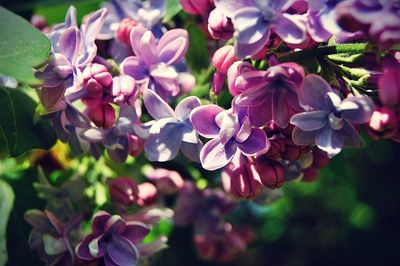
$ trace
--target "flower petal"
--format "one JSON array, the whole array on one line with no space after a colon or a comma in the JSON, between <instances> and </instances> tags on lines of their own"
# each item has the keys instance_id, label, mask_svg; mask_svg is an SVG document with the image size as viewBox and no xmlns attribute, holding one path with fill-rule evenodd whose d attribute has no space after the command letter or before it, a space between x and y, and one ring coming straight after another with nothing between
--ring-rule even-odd
<instances>
[{"instance_id":1,"label":"flower petal","mask_svg":"<svg viewBox=\"0 0 400 266\"><path fill-rule=\"evenodd\" d=\"M147 157L150 161L157 161L162 162L170 160L176 157L180 148L181 144L182 135L181 130L181 125L174 123L167 123L160 129L158 134L153 134L151 129L150 132L151 132L145 144L145 150Z\"/></svg>"},{"instance_id":2,"label":"flower petal","mask_svg":"<svg viewBox=\"0 0 400 266\"><path fill-rule=\"evenodd\" d=\"M340 106L339 110L343 111L342 112L342 116L348 119L354 123L359 124L367 123L371 118L373 111L373 103L371 99L365 96L356 96L352 97L349 97L344 100L343 101Z\"/></svg>"},{"instance_id":3,"label":"flower petal","mask_svg":"<svg viewBox=\"0 0 400 266\"><path fill-rule=\"evenodd\" d=\"M143 67L143 63L138 56L128 56L121 64L121 66L122 74L131 76L132 77L137 80L142 80L146 78L147 77L146 72L147 71L146 67Z\"/></svg>"},{"instance_id":4,"label":"flower petal","mask_svg":"<svg viewBox=\"0 0 400 266\"><path fill-rule=\"evenodd\" d=\"M301 15L295 15L283 14L277 16L276 22L274 23L273 28L276 33L284 42L292 44L299 44L303 42L306 38L306 26L303 19Z\"/></svg>"},{"instance_id":5,"label":"flower petal","mask_svg":"<svg viewBox=\"0 0 400 266\"><path fill-rule=\"evenodd\" d=\"M207 138L212 138L218 136L220 129L216 123L215 119L218 114L225 110L217 105L206 105L204 106L196 107L190 114L189 118L195 130L201 135Z\"/></svg>"},{"instance_id":6,"label":"flower petal","mask_svg":"<svg viewBox=\"0 0 400 266\"><path fill-rule=\"evenodd\" d=\"M364 143L361 137L357 131L353 126L352 124L347 121L346 120L343 127L341 130L343 134L344 138L344 145L348 147L356 147L360 148L364 146Z\"/></svg>"},{"instance_id":7,"label":"flower petal","mask_svg":"<svg viewBox=\"0 0 400 266\"><path fill-rule=\"evenodd\" d=\"M192 161L196 162L200 162L200 157L199 159L200 152L203 146L202 142L198 139L198 141L196 144L192 143L184 142L181 143L181 151L186 157Z\"/></svg>"},{"instance_id":8,"label":"flower petal","mask_svg":"<svg viewBox=\"0 0 400 266\"><path fill-rule=\"evenodd\" d=\"M340 131L334 130L329 127L330 126L325 126L324 128L318 131L316 135L315 142L318 147L319 148L324 151L329 155L327 156L331 158L336 155L342 150L344 143L343 135L342 135Z\"/></svg>"},{"instance_id":9,"label":"flower petal","mask_svg":"<svg viewBox=\"0 0 400 266\"><path fill-rule=\"evenodd\" d=\"M128 221L127 224L126 228L122 235L124 237L130 241L135 244L140 242L147 236L150 231L150 229L148 226L141 222L133 221Z\"/></svg>"},{"instance_id":10,"label":"flower petal","mask_svg":"<svg viewBox=\"0 0 400 266\"><path fill-rule=\"evenodd\" d=\"M293 115L290 120L290 123L294 125L304 131L314 131L319 129L323 127L327 124L328 120L328 115L330 114L326 111L312 111L310 112L305 112Z\"/></svg>"},{"instance_id":11,"label":"flower petal","mask_svg":"<svg viewBox=\"0 0 400 266\"><path fill-rule=\"evenodd\" d=\"M147 110L152 117L157 120L164 118L168 118L175 117L175 114L173 110L161 97L157 95L154 91L148 89L143 93L143 98L144 104Z\"/></svg>"},{"instance_id":12,"label":"flower petal","mask_svg":"<svg viewBox=\"0 0 400 266\"><path fill-rule=\"evenodd\" d=\"M60 39L60 48L62 52L71 63L74 64L79 54L79 53L81 46L81 37L79 29L76 27L70 27L63 32Z\"/></svg>"},{"instance_id":13,"label":"flower petal","mask_svg":"<svg viewBox=\"0 0 400 266\"><path fill-rule=\"evenodd\" d=\"M298 93L299 101L301 106L306 110L311 110L309 109L318 110L326 110L325 101L325 96L328 92L332 92L330 85L323 79L317 75L313 74L310 74L305 77L303 86L299 88Z\"/></svg>"},{"instance_id":14,"label":"flower petal","mask_svg":"<svg viewBox=\"0 0 400 266\"><path fill-rule=\"evenodd\" d=\"M138 252L136 248L133 243L132 243L127 239L123 237L115 235L114 235L111 242L107 244L107 256L116 264L120 266L133 266L138 264L139 256Z\"/></svg>"},{"instance_id":15,"label":"flower petal","mask_svg":"<svg viewBox=\"0 0 400 266\"><path fill-rule=\"evenodd\" d=\"M238 144L238 147L244 155L249 156L255 156L260 155L268 151L269 147L270 147L270 143L268 139L264 130L262 129L257 128L253 128L248 138L243 142Z\"/></svg>"},{"instance_id":16,"label":"flower petal","mask_svg":"<svg viewBox=\"0 0 400 266\"><path fill-rule=\"evenodd\" d=\"M133 51L136 56L141 57L142 57L141 52L141 41L143 36L148 30L145 28L141 26L136 26L131 30L130 35L130 43Z\"/></svg>"},{"instance_id":17,"label":"flower petal","mask_svg":"<svg viewBox=\"0 0 400 266\"><path fill-rule=\"evenodd\" d=\"M140 56L148 66L153 64L157 62L157 58L156 51L157 47L156 40L154 36L151 31L146 31L143 35L140 41Z\"/></svg>"},{"instance_id":18,"label":"flower petal","mask_svg":"<svg viewBox=\"0 0 400 266\"><path fill-rule=\"evenodd\" d=\"M226 145L222 145L219 139L215 138L206 143L203 147L200 153L200 160L204 169L212 171L221 168L225 166L230 162L237 150L237 144L233 141L229 141Z\"/></svg>"},{"instance_id":19,"label":"flower petal","mask_svg":"<svg viewBox=\"0 0 400 266\"><path fill-rule=\"evenodd\" d=\"M108 213L104 211L98 211L94 216L92 220L92 228L94 233L98 235L99 234L101 234L105 232L105 226L107 222L111 217L112 216Z\"/></svg>"},{"instance_id":20,"label":"flower petal","mask_svg":"<svg viewBox=\"0 0 400 266\"><path fill-rule=\"evenodd\" d=\"M182 59L186 53L189 45L189 37L187 31L183 29L174 29L165 33L161 38L158 44L157 48L159 60L160 60L168 65L174 64L176 62Z\"/></svg>"},{"instance_id":21,"label":"flower petal","mask_svg":"<svg viewBox=\"0 0 400 266\"><path fill-rule=\"evenodd\" d=\"M261 12L259 8L249 6L238 10L234 13L233 18L233 22L235 27L236 33L236 41L240 43L249 44L253 44L261 40L268 30L268 25L266 21L265 21Z\"/></svg>"},{"instance_id":22,"label":"flower petal","mask_svg":"<svg viewBox=\"0 0 400 266\"><path fill-rule=\"evenodd\" d=\"M315 139L317 131L304 131L297 127L295 127L292 133L292 139L295 144L300 145L310 145L315 144Z\"/></svg>"},{"instance_id":23,"label":"flower petal","mask_svg":"<svg viewBox=\"0 0 400 266\"><path fill-rule=\"evenodd\" d=\"M190 112L195 108L201 105L201 103L200 101L197 97L193 96L189 96L191 97L187 97L179 102L175 109L176 117L182 122L189 118Z\"/></svg>"}]
</instances>

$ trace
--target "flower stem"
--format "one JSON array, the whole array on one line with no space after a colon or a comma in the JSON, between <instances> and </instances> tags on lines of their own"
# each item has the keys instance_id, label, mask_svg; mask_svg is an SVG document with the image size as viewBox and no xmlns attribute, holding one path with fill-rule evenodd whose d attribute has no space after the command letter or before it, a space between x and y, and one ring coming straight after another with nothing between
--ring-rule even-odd
<instances>
[{"instance_id":1,"label":"flower stem","mask_svg":"<svg viewBox=\"0 0 400 266\"><path fill-rule=\"evenodd\" d=\"M324 56L334 54L346 54L350 55L362 53L366 51L367 47L367 43L350 43L346 44L339 44L335 45L325 46L314 48L306 49L289 53L279 58L280 62L299 61L303 61L308 58Z\"/></svg>"}]
</instances>

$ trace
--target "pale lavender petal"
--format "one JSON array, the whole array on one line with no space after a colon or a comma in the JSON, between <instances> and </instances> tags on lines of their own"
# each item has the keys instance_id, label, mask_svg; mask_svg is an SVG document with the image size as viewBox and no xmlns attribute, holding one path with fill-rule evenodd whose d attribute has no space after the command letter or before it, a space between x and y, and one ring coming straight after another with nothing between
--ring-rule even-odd
<instances>
[{"instance_id":1,"label":"pale lavender petal","mask_svg":"<svg viewBox=\"0 0 400 266\"><path fill-rule=\"evenodd\" d=\"M153 64L157 62L157 57L156 52L157 46L155 38L151 31L146 31L143 35L140 41L140 57L148 66Z\"/></svg>"},{"instance_id":2,"label":"pale lavender petal","mask_svg":"<svg viewBox=\"0 0 400 266\"><path fill-rule=\"evenodd\" d=\"M311 12L313 13L308 14L307 21L307 28L308 32L314 41L319 42L323 42L328 40L332 35L333 34L325 30L320 22L320 20L316 12ZM319 0L317 1L320 2Z\"/></svg>"},{"instance_id":3,"label":"pale lavender petal","mask_svg":"<svg viewBox=\"0 0 400 266\"><path fill-rule=\"evenodd\" d=\"M292 133L292 139L295 144L300 145L310 145L315 144L315 139L317 131L302 131L300 128L296 127L295 127Z\"/></svg>"},{"instance_id":4,"label":"pale lavender petal","mask_svg":"<svg viewBox=\"0 0 400 266\"><path fill-rule=\"evenodd\" d=\"M131 30L130 37L130 41L132 49L135 55L139 57L142 57L141 50L141 41L143 36L148 30L145 28L141 26L136 26Z\"/></svg>"},{"instance_id":5,"label":"pale lavender petal","mask_svg":"<svg viewBox=\"0 0 400 266\"><path fill-rule=\"evenodd\" d=\"M166 123L160 130L159 134L150 134L145 144L145 150L148 160L153 161L158 161L162 162L170 160L176 157L180 148L182 135L181 132L181 125L173 123Z\"/></svg>"},{"instance_id":6,"label":"pale lavender petal","mask_svg":"<svg viewBox=\"0 0 400 266\"><path fill-rule=\"evenodd\" d=\"M161 97L157 95L154 91L148 89L144 92L143 97L144 105L149 113L154 119L158 120L158 119L175 117L175 115L174 111Z\"/></svg>"},{"instance_id":7,"label":"pale lavender petal","mask_svg":"<svg viewBox=\"0 0 400 266\"><path fill-rule=\"evenodd\" d=\"M238 147L244 155L249 156L255 156L260 155L268 151L269 147L270 147L270 143L268 139L264 130L262 129L257 128L253 128L248 138L243 142L238 144Z\"/></svg>"},{"instance_id":8,"label":"pale lavender petal","mask_svg":"<svg viewBox=\"0 0 400 266\"><path fill-rule=\"evenodd\" d=\"M217 8L221 9L227 17L233 17L233 14L238 10L253 5L253 1L251 0L234 0L236 1L228 0L215 0L214 3L215 4Z\"/></svg>"},{"instance_id":9,"label":"pale lavender petal","mask_svg":"<svg viewBox=\"0 0 400 266\"><path fill-rule=\"evenodd\" d=\"M235 47L235 54L240 58L244 58L244 57L253 55L260 51L267 43L269 39L270 35L271 32L269 28L267 30L260 40L250 44L249 43L245 43L235 42L234 49Z\"/></svg>"},{"instance_id":10,"label":"pale lavender petal","mask_svg":"<svg viewBox=\"0 0 400 266\"><path fill-rule=\"evenodd\" d=\"M175 96L178 94L179 90L178 78L178 74L175 68L164 64L158 64L150 70L150 74L155 81L166 91L170 91L171 96Z\"/></svg>"},{"instance_id":11,"label":"pale lavender petal","mask_svg":"<svg viewBox=\"0 0 400 266\"><path fill-rule=\"evenodd\" d=\"M315 138L315 143L318 147L319 148L324 151L329 155L327 156L331 158L336 155L342 150L344 143L343 135L342 135L340 131L337 131L332 129L328 126L327 126L318 131Z\"/></svg>"},{"instance_id":12,"label":"pale lavender petal","mask_svg":"<svg viewBox=\"0 0 400 266\"><path fill-rule=\"evenodd\" d=\"M235 137L235 140L240 143L244 142L250 135L252 131L251 123L249 118L246 116L243 121L241 127L237 133Z\"/></svg>"},{"instance_id":13,"label":"pale lavender petal","mask_svg":"<svg viewBox=\"0 0 400 266\"><path fill-rule=\"evenodd\" d=\"M275 23L274 22L273 28L276 33L284 42L292 44L300 44L305 40L306 36L306 26L304 20L301 15L296 15L282 14L278 16Z\"/></svg>"},{"instance_id":14,"label":"pale lavender petal","mask_svg":"<svg viewBox=\"0 0 400 266\"><path fill-rule=\"evenodd\" d=\"M189 44L189 39L187 31L182 29L174 29L165 33L161 38L158 44L157 49L159 60L160 60L168 65L174 64L176 62L182 59L185 55L187 51Z\"/></svg>"},{"instance_id":15,"label":"pale lavender petal","mask_svg":"<svg viewBox=\"0 0 400 266\"><path fill-rule=\"evenodd\" d=\"M68 10L65 19L65 28L67 28L73 26L77 26L77 20L76 9L75 7L71 5Z\"/></svg>"},{"instance_id":16,"label":"pale lavender petal","mask_svg":"<svg viewBox=\"0 0 400 266\"><path fill-rule=\"evenodd\" d=\"M103 8L99 10L90 15L90 16L87 21L83 24L82 25L84 35L86 43L91 43L95 41L104 23L105 19L107 15L107 8Z\"/></svg>"},{"instance_id":17,"label":"pale lavender petal","mask_svg":"<svg viewBox=\"0 0 400 266\"><path fill-rule=\"evenodd\" d=\"M305 112L293 115L290 120L290 123L294 125L304 131L314 131L319 129L325 126L328 122L328 118L329 112L325 111L314 111L310 112Z\"/></svg>"},{"instance_id":18,"label":"pale lavender petal","mask_svg":"<svg viewBox=\"0 0 400 266\"><path fill-rule=\"evenodd\" d=\"M107 254L110 259L116 264L120 266L133 266L138 264L139 256L138 252L136 248L133 243L130 242L130 241L123 237L114 235L111 242L107 244Z\"/></svg>"},{"instance_id":19,"label":"pale lavender petal","mask_svg":"<svg viewBox=\"0 0 400 266\"><path fill-rule=\"evenodd\" d=\"M328 92L332 92L332 90L328 83L323 79L317 75L313 74L308 74L305 78L303 86L299 88L298 93L299 101L301 106L307 110L312 110L310 109L319 110L326 110L325 101L325 96Z\"/></svg>"},{"instance_id":20,"label":"pale lavender petal","mask_svg":"<svg viewBox=\"0 0 400 266\"><path fill-rule=\"evenodd\" d=\"M141 222L133 221L128 221L127 224L126 228L122 235L124 237L130 241L134 244L141 242L148 234L150 232L150 228L148 226Z\"/></svg>"},{"instance_id":21,"label":"pale lavender petal","mask_svg":"<svg viewBox=\"0 0 400 266\"><path fill-rule=\"evenodd\" d=\"M146 78L147 77L146 73L147 69L144 66L144 64L139 57L135 56L128 56L121 64L122 75L123 74L128 75L136 79L137 80L142 80Z\"/></svg>"},{"instance_id":22,"label":"pale lavender petal","mask_svg":"<svg viewBox=\"0 0 400 266\"><path fill-rule=\"evenodd\" d=\"M238 116L235 114L230 110L226 110L226 111L221 112L216 116L215 121L220 128L219 136L220 142L224 145L230 140L234 137L235 133L239 130L239 125Z\"/></svg>"},{"instance_id":23,"label":"pale lavender petal","mask_svg":"<svg viewBox=\"0 0 400 266\"><path fill-rule=\"evenodd\" d=\"M60 47L61 51L73 65L77 58L78 57L81 46L81 35L78 28L76 27L70 27L63 32L60 39Z\"/></svg>"},{"instance_id":24,"label":"pale lavender petal","mask_svg":"<svg viewBox=\"0 0 400 266\"><path fill-rule=\"evenodd\" d=\"M268 2L268 7L275 11L284 11L291 7L296 0L275 0L269 1L261 0L257 0L255 1L262 2Z\"/></svg>"},{"instance_id":25,"label":"pale lavender petal","mask_svg":"<svg viewBox=\"0 0 400 266\"><path fill-rule=\"evenodd\" d=\"M179 102L175 109L175 113L177 118L181 121L183 121L189 118L190 112L195 108L201 105L201 104L200 100L197 97L193 96L189 96L191 97L187 97Z\"/></svg>"},{"instance_id":26,"label":"pale lavender petal","mask_svg":"<svg viewBox=\"0 0 400 266\"><path fill-rule=\"evenodd\" d=\"M198 138L197 133L191 126L188 126L184 124L181 124L182 130L182 142L191 143L195 144L198 142Z\"/></svg>"},{"instance_id":27,"label":"pale lavender petal","mask_svg":"<svg viewBox=\"0 0 400 266\"><path fill-rule=\"evenodd\" d=\"M233 141L228 142L226 145L222 145L219 139L215 138L206 143L203 147L200 153L200 160L204 169L212 171L223 167L227 165L232 159L237 150L237 144Z\"/></svg>"},{"instance_id":28,"label":"pale lavender petal","mask_svg":"<svg viewBox=\"0 0 400 266\"><path fill-rule=\"evenodd\" d=\"M86 130L85 130L80 133L80 136L85 140L89 142L102 142L105 134L103 129L97 128L90 128Z\"/></svg>"},{"instance_id":29,"label":"pale lavender petal","mask_svg":"<svg viewBox=\"0 0 400 266\"><path fill-rule=\"evenodd\" d=\"M218 136L220 129L216 123L215 119L218 114L225 110L217 105L207 105L194 108L189 117L192 124L195 130L201 135L207 138L212 138Z\"/></svg>"},{"instance_id":30,"label":"pale lavender petal","mask_svg":"<svg viewBox=\"0 0 400 266\"><path fill-rule=\"evenodd\" d=\"M342 101L339 109L341 112L343 117L348 119L352 122L357 124L361 124L366 123L370 120L373 112L373 104L372 100L368 97L364 96L355 96L353 97L349 97Z\"/></svg>"},{"instance_id":31,"label":"pale lavender petal","mask_svg":"<svg viewBox=\"0 0 400 266\"><path fill-rule=\"evenodd\" d=\"M265 21L260 10L255 7L247 7L239 10L234 14L233 21L235 26L236 34L236 41L240 43L253 44L263 38L266 33L268 29L267 23Z\"/></svg>"},{"instance_id":32,"label":"pale lavender petal","mask_svg":"<svg viewBox=\"0 0 400 266\"><path fill-rule=\"evenodd\" d=\"M350 147L356 147L360 148L364 146L364 143L361 137L357 131L353 126L352 124L347 121L346 120L343 127L341 130L344 140L344 145Z\"/></svg>"},{"instance_id":33,"label":"pale lavender petal","mask_svg":"<svg viewBox=\"0 0 400 266\"><path fill-rule=\"evenodd\" d=\"M186 157L192 161L196 162L200 162L200 152L203 146L202 142L198 139L196 144L192 143L184 142L181 143L181 151Z\"/></svg>"},{"instance_id":34,"label":"pale lavender petal","mask_svg":"<svg viewBox=\"0 0 400 266\"><path fill-rule=\"evenodd\" d=\"M340 107L342 100L340 97L340 96L333 92L329 92L326 94L325 101L325 105L328 109L332 111L334 110L338 110Z\"/></svg>"}]
</instances>

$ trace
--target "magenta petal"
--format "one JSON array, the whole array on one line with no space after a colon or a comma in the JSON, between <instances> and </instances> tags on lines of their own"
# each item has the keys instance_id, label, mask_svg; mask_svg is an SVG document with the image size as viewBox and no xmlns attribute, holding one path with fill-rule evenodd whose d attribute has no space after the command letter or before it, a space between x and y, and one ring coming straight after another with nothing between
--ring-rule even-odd
<instances>
[{"instance_id":1,"label":"magenta petal","mask_svg":"<svg viewBox=\"0 0 400 266\"><path fill-rule=\"evenodd\" d=\"M150 228L144 224L140 222L132 221L128 222L125 230L122 235L124 237L130 241L135 244L138 243L144 239L150 231Z\"/></svg>"},{"instance_id":2,"label":"magenta petal","mask_svg":"<svg viewBox=\"0 0 400 266\"><path fill-rule=\"evenodd\" d=\"M203 147L200 153L200 160L204 169L212 171L221 168L225 166L230 162L237 150L237 146L234 141L230 141L224 145L221 144L219 138L215 138L206 143Z\"/></svg>"},{"instance_id":3,"label":"magenta petal","mask_svg":"<svg viewBox=\"0 0 400 266\"><path fill-rule=\"evenodd\" d=\"M289 118L290 114L289 111L289 107L283 92L274 92L273 96L272 105L272 118L276 125L277 125L282 128L286 128L289 123Z\"/></svg>"},{"instance_id":4,"label":"magenta petal","mask_svg":"<svg viewBox=\"0 0 400 266\"><path fill-rule=\"evenodd\" d=\"M267 125L272 119L272 108L271 104L262 104L262 105L255 107L249 107L248 110L248 114L251 122L253 126L257 127L261 127Z\"/></svg>"},{"instance_id":5,"label":"magenta petal","mask_svg":"<svg viewBox=\"0 0 400 266\"><path fill-rule=\"evenodd\" d=\"M200 100L197 97L193 96L189 96L191 97L186 97L186 98L180 101L175 109L176 117L181 121L183 121L189 118L190 112L195 108L200 106L201 104Z\"/></svg>"},{"instance_id":6,"label":"magenta petal","mask_svg":"<svg viewBox=\"0 0 400 266\"><path fill-rule=\"evenodd\" d=\"M236 135L235 140L240 143L244 142L250 135L252 130L250 119L246 116L244 119L240 128Z\"/></svg>"},{"instance_id":7,"label":"magenta petal","mask_svg":"<svg viewBox=\"0 0 400 266\"><path fill-rule=\"evenodd\" d=\"M299 101L301 106L307 110L313 109L316 110L326 110L325 103L325 96L328 92L332 92L330 85L323 79L317 75L313 74L308 74L305 79L303 86L299 88L298 93Z\"/></svg>"},{"instance_id":8,"label":"magenta petal","mask_svg":"<svg viewBox=\"0 0 400 266\"><path fill-rule=\"evenodd\" d=\"M143 98L144 104L147 110L152 117L157 120L164 118L168 118L175 117L174 111L173 110L161 97L157 95L154 91L148 89L143 93Z\"/></svg>"},{"instance_id":9,"label":"magenta petal","mask_svg":"<svg viewBox=\"0 0 400 266\"><path fill-rule=\"evenodd\" d=\"M182 29L174 29L165 33L161 38L159 42L157 47L159 60L169 65L173 64L182 59L186 53L189 45L189 39L187 31Z\"/></svg>"},{"instance_id":10,"label":"magenta petal","mask_svg":"<svg viewBox=\"0 0 400 266\"><path fill-rule=\"evenodd\" d=\"M107 256L116 264L120 266L132 266L137 265L139 259L139 255L137 250L133 243L132 243L128 240L125 238L120 236L114 235L112 239L112 242L108 243L107 248Z\"/></svg>"},{"instance_id":11,"label":"magenta petal","mask_svg":"<svg viewBox=\"0 0 400 266\"><path fill-rule=\"evenodd\" d=\"M379 93L379 97L381 101L385 106L392 107L397 105L400 101L400 81L399 72L394 69L387 69L384 73L379 79L378 83Z\"/></svg>"},{"instance_id":12,"label":"magenta petal","mask_svg":"<svg viewBox=\"0 0 400 266\"><path fill-rule=\"evenodd\" d=\"M260 155L268 151L269 147L270 147L270 143L268 139L264 130L262 129L257 128L253 128L248 138L243 142L239 144L238 145L239 148L244 155L249 156L255 156Z\"/></svg>"},{"instance_id":13,"label":"magenta petal","mask_svg":"<svg viewBox=\"0 0 400 266\"><path fill-rule=\"evenodd\" d=\"M207 105L194 108L189 117L194 129L201 135L208 138L212 138L218 136L220 129L216 123L215 119L218 114L225 110L220 107L216 105Z\"/></svg>"}]
</instances>

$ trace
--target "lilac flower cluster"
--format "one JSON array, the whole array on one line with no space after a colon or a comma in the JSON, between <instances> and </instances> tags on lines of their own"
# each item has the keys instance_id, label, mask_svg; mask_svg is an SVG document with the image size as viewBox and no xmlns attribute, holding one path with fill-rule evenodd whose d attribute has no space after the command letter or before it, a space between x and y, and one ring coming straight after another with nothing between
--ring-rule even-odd
<instances>
[{"instance_id":1,"label":"lilac flower cluster","mask_svg":"<svg viewBox=\"0 0 400 266\"><path fill-rule=\"evenodd\" d=\"M189 73L190 48L193 43L187 30L172 27L180 23L165 23L161 21L166 12L166 2L161 0L111 0L104 8L85 17L82 24L78 27L75 7L69 9L64 23L46 29L52 48L49 63L35 74L44 83L37 89L41 105L38 109L43 116L51 119L59 138L70 145L72 151L78 153L87 152L99 160L105 150L114 163L123 164L131 155L139 166L145 158L156 165L176 159L173 163L191 165L191 174L200 168L210 171L220 170L217 175L224 190L203 186L208 182L194 182L180 172L147 166L143 172L146 181L124 177L108 179L109 196L119 215L98 211L93 216L91 233L81 235L78 241L70 241L71 232L79 223L70 215L62 216L65 227L51 211L27 213L26 219L33 227L30 244L47 264L72 265L77 261L103 262L107 265L135 265L166 246L162 237L148 244L142 244L154 224L163 219L173 220L176 225L194 225L194 242L201 258L227 262L245 248L251 238L252 229L238 227L224 218L235 210L235 198L267 202L281 194L279 189L287 182L298 180L309 182L316 180L319 169L324 167L346 147L361 147L363 142L359 132L362 126L373 139L387 138L400 142L400 61L397 46L400 42L400 17L398 1L339 0L335 1L299 0L179 0L184 11L198 18L199 26L211 52L210 68ZM174 212L167 208L165 198L177 196ZM359 37L368 43L345 43ZM201 92L205 82L211 97Z\"/></svg>"}]
</instances>

